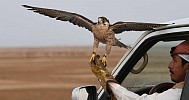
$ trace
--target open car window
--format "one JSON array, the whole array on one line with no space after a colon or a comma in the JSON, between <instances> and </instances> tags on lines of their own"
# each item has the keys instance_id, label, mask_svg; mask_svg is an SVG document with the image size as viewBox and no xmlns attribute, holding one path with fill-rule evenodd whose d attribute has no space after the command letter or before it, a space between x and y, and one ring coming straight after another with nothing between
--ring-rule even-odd
<instances>
[{"instance_id":1,"label":"open car window","mask_svg":"<svg viewBox=\"0 0 189 100\"><path fill-rule=\"evenodd\" d=\"M124 80L121 85L127 88L128 90L135 91L139 89L153 86L163 82L172 82L170 79L170 75L168 67L168 65L171 59L170 52L171 47L175 46L181 42L183 41L172 41L170 42L159 42L153 46L153 47L149 49L147 53L148 53L148 63L144 69L143 71L138 74L134 74L130 73L128 75ZM140 65L141 67L142 61L143 63L143 58L141 58L134 67L134 69L137 69Z\"/></svg>"}]
</instances>

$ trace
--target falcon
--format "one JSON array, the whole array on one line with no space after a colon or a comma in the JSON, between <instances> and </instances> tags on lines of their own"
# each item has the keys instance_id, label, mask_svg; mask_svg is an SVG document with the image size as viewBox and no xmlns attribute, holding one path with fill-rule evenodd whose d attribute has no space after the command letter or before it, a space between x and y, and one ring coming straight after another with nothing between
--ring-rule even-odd
<instances>
[{"instance_id":1,"label":"falcon","mask_svg":"<svg viewBox=\"0 0 189 100\"><path fill-rule=\"evenodd\" d=\"M92 56L90 60L94 60L94 57L98 48L99 42L106 44L105 50L105 54L104 54L102 59L105 64L107 63L106 57L110 54L111 48L112 46L116 46L126 48L131 48L118 40L115 36L115 34L119 34L125 31L145 31L154 30L154 28L158 28L159 27L169 25L167 24L162 24L150 23L132 22L126 22L120 21L113 24L110 24L109 20L105 17L98 17L98 21L96 22L94 22L87 18L79 14L70 12L52 9L36 7L34 7L26 5L21 5L26 8L28 9L26 10L30 10L32 11L49 17L54 18L57 20L63 21L67 21L73 24L87 29L92 32L94 37L93 50Z\"/></svg>"}]
</instances>

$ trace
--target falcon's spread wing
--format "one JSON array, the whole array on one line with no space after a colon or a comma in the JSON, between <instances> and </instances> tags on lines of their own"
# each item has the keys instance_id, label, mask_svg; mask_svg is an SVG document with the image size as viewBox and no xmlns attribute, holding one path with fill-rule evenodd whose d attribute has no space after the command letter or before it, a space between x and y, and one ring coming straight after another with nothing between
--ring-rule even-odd
<instances>
[{"instance_id":1,"label":"falcon's spread wing","mask_svg":"<svg viewBox=\"0 0 189 100\"><path fill-rule=\"evenodd\" d=\"M118 34L118 33L122 33L124 31L142 31L153 30L155 28L168 25L169 24L161 24L151 23L147 23L133 22L118 22L114 23L114 24L110 26L112 28L114 32Z\"/></svg>"},{"instance_id":2,"label":"falcon's spread wing","mask_svg":"<svg viewBox=\"0 0 189 100\"><path fill-rule=\"evenodd\" d=\"M21 5L24 7L28 8L28 10L32 10L32 11L43 15L48 16L52 18L56 18L56 20L66 21L70 21L68 22L75 24L73 25L78 25L80 27L84 27L90 31L92 32L92 27L95 23L87 18L81 15L74 13L63 11L51 9L44 8L34 7L26 5Z\"/></svg>"}]
</instances>

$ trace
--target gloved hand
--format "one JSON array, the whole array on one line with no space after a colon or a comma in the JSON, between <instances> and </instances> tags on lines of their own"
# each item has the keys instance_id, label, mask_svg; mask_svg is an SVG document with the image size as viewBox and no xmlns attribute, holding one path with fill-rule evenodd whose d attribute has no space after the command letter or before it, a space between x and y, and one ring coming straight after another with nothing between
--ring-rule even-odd
<instances>
[{"instance_id":1,"label":"gloved hand","mask_svg":"<svg viewBox=\"0 0 189 100\"><path fill-rule=\"evenodd\" d=\"M112 92L111 91L108 87L108 83L107 85L108 82L113 82L117 83L117 81L113 77L109 71L108 71L104 65L100 59L99 61L100 56L98 55L97 54L92 62L91 60L91 69L93 73L97 78L100 84L108 95Z\"/></svg>"}]
</instances>

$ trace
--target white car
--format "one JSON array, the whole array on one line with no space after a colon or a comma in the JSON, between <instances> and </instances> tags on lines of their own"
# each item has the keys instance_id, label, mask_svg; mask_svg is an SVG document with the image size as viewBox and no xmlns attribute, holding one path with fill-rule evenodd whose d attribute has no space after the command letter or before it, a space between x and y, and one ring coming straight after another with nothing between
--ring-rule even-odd
<instances>
[{"instance_id":1,"label":"white car","mask_svg":"<svg viewBox=\"0 0 189 100\"><path fill-rule=\"evenodd\" d=\"M189 39L189 18L185 18L187 19L182 19L168 22L170 25L163 27L158 28L151 31L144 32L138 39L132 47L132 48L128 50L119 62L112 72L112 74L118 82L129 90L134 92L140 95L141 94L145 93L160 92L164 91L172 86L172 84L170 78L169 71L167 67L169 62L171 58L169 54L170 48L177 45L178 43L183 41ZM97 92L95 86L82 86L74 89L72 93L72 99L75 100L108 100L110 99L106 94L102 88L100 88ZM189 88L189 71L187 76L180 100L188 100L189 96L188 94ZM146 54L147 52L148 56Z\"/></svg>"}]
</instances>

